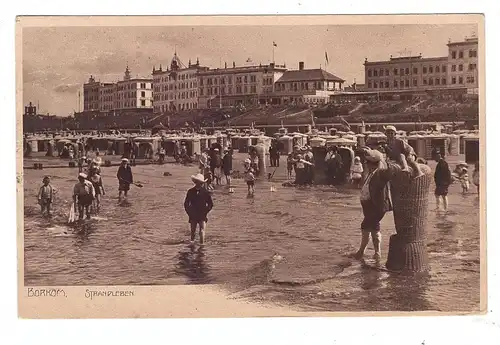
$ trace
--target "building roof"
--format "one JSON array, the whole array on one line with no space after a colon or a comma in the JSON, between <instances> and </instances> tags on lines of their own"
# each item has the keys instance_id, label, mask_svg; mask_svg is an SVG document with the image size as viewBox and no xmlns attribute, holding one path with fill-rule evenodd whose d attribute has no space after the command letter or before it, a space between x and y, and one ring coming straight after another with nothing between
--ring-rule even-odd
<instances>
[{"instance_id":1,"label":"building roof","mask_svg":"<svg viewBox=\"0 0 500 345\"><path fill-rule=\"evenodd\" d=\"M478 38L474 37L470 38L466 38L464 41L456 42L450 42L446 45L449 46L459 46L463 45L478 44Z\"/></svg>"},{"instance_id":2,"label":"building roof","mask_svg":"<svg viewBox=\"0 0 500 345\"><path fill-rule=\"evenodd\" d=\"M287 68L283 65L274 65L269 64L269 65L242 66L229 67L210 69L199 71L199 75L207 76L210 75L232 74L243 73L249 73L263 71L267 70L269 72L285 72Z\"/></svg>"},{"instance_id":3,"label":"building roof","mask_svg":"<svg viewBox=\"0 0 500 345\"><path fill-rule=\"evenodd\" d=\"M322 80L331 81L337 81L342 82L346 81L322 69L304 69L302 70L298 70L286 71L283 75L277 82L303 81L324 81Z\"/></svg>"},{"instance_id":4,"label":"building roof","mask_svg":"<svg viewBox=\"0 0 500 345\"><path fill-rule=\"evenodd\" d=\"M406 63L424 62L447 61L448 57L447 56L439 57L435 57L423 58L420 56L413 56L411 57L399 57L395 58L391 57L390 60L382 61L371 61L365 60L364 65L366 66L381 65L396 64L403 63L408 62Z\"/></svg>"}]
</instances>

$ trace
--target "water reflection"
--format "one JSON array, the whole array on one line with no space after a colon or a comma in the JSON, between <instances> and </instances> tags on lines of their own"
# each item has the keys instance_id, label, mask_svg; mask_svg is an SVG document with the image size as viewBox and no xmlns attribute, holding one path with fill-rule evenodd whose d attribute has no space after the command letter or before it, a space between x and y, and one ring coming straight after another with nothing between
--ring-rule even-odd
<instances>
[{"instance_id":1,"label":"water reflection","mask_svg":"<svg viewBox=\"0 0 500 345\"><path fill-rule=\"evenodd\" d=\"M209 271L209 267L206 263L206 257L205 250L204 246L199 246L197 249L195 245L189 245L187 250L180 250L178 257L178 271L183 274L188 278L188 282L193 284L208 283L210 282Z\"/></svg>"},{"instance_id":2,"label":"water reflection","mask_svg":"<svg viewBox=\"0 0 500 345\"><path fill-rule=\"evenodd\" d=\"M390 300L391 306L389 310L408 311L431 310L434 308L433 307L427 298L427 293L429 286L430 276L427 274L423 274L419 276L407 277L399 275L394 275L390 276L387 282L387 286L388 298L385 300Z\"/></svg>"}]
</instances>

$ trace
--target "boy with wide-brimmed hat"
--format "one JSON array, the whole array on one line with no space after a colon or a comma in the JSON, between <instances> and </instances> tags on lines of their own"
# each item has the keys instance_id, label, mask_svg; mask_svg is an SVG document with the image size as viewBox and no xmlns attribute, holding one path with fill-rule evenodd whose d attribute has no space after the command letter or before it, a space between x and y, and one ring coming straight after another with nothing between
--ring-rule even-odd
<instances>
[{"instance_id":1,"label":"boy with wide-brimmed hat","mask_svg":"<svg viewBox=\"0 0 500 345\"><path fill-rule=\"evenodd\" d=\"M131 168L129 164L129 160L126 158L122 158L120 167L119 168L117 173L117 177L119 182L119 202L121 202L122 198L122 192L124 196L126 199L127 197L129 189L130 191L130 186L133 182L133 176Z\"/></svg>"},{"instance_id":2,"label":"boy with wide-brimmed hat","mask_svg":"<svg viewBox=\"0 0 500 345\"><path fill-rule=\"evenodd\" d=\"M79 214L79 220L83 219L84 211L85 211L87 219L90 219L90 211L89 209L95 197L95 191L92 183L87 180L87 175L84 173L80 173L78 176L78 183L74 186L73 193L73 199L75 206L75 211L78 210Z\"/></svg>"},{"instance_id":3,"label":"boy with wide-brimmed hat","mask_svg":"<svg viewBox=\"0 0 500 345\"><path fill-rule=\"evenodd\" d=\"M197 174L190 177L195 186L188 190L186 196L184 203L184 207L189 219L191 234L191 242L193 243L196 238L196 232L198 226L199 232L200 244L204 244L205 238L206 223L208 222L207 216L213 207L213 202L210 194L203 186L206 181L202 174Z\"/></svg>"}]
</instances>

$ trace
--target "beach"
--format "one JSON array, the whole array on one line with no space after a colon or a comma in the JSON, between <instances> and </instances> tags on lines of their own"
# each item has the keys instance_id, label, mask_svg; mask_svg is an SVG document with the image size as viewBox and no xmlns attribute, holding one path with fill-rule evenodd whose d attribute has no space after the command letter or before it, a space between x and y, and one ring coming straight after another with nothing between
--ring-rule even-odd
<instances>
[{"instance_id":1,"label":"beach","mask_svg":"<svg viewBox=\"0 0 500 345\"><path fill-rule=\"evenodd\" d=\"M189 246L189 226L182 205L186 190L192 186L189 176L197 172L197 166L183 166L175 164L133 166L135 181L144 184L143 188L132 187L128 205L119 207L117 200L116 167L102 167L102 177L106 189L101 214L77 229L66 225L72 187L76 182L77 168L49 168L50 163L60 161L41 158L45 170L24 170L25 286L152 285L178 289L179 300L188 304L175 312L189 314L199 302L199 309L211 307L212 300L228 306L227 310L238 307L238 316L281 315L282 311L302 312L401 311L423 310L449 312L468 312L479 309L479 215L477 211L479 199L473 187L467 195L462 195L458 183L450 187L450 210L447 214L434 212L435 203L431 187L427 242L431 263L431 272L427 278L404 278L370 268L373 251L370 244L365 264L347 257L359 245L361 214L358 190L347 187L316 186L303 188L287 188L280 186L285 180L284 156L271 182L257 181L255 197L247 199L245 182L239 179L234 181L235 194L229 194L224 187L217 188L213 195L215 207L209 217L206 246ZM35 196L44 174L52 176L52 184L58 191L52 220L40 217ZM395 232L392 214L387 214L382 222L382 257L386 259L389 235ZM244 155L236 153L233 165L234 170L240 170ZM25 160L26 168L32 165L32 160ZM183 296L192 296L192 300L186 301Z\"/></svg>"}]
</instances>

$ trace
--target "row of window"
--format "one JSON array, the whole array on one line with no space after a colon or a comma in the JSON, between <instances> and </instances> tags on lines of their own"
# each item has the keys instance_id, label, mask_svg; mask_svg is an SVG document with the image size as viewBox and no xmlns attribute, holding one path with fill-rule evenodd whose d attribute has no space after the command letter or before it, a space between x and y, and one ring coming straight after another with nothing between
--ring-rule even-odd
<instances>
[{"instance_id":1,"label":"row of window","mask_svg":"<svg viewBox=\"0 0 500 345\"><path fill-rule=\"evenodd\" d=\"M446 65L438 66L422 66L422 73L425 74L430 73L428 74L437 73L446 73L447 69ZM368 69L367 73L369 77L390 76L390 70L381 68L382 69L373 69L375 70ZM410 75L410 68L406 68L401 68L399 69L394 67L392 75ZM419 72L418 67L412 67L412 74L418 74Z\"/></svg>"},{"instance_id":2,"label":"row of window","mask_svg":"<svg viewBox=\"0 0 500 345\"><path fill-rule=\"evenodd\" d=\"M212 88L208 88L206 91L206 95L209 96L219 95L219 91L222 95L229 95L233 94L233 90L232 87L227 88L223 87L217 88L219 87L216 87ZM257 93L257 88L255 85L247 86L243 86L237 85L235 88L235 94ZM205 94L204 89L200 88L199 92L200 96L204 96Z\"/></svg>"},{"instance_id":3,"label":"row of window","mask_svg":"<svg viewBox=\"0 0 500 345\"><path fill-rule=\"evenodd\" d=\"M158 78L156 79L160 81L161 82L165 82L177 80L187 80L192 79L197 77L196 74L182 74L178 75L176 74L172 74L167 76Z\"/></svg>"},{"instance_id":4,"label":"row of window","mask_svg":"<svg viewBox=\"0 0 500 345\"><path fill-rule=\"evenodd\" d=\"M197 96L197 92L195 91L191 91L187 92L176 93L160 94L155 94L154 96L154 100L157 101L175 100L179 99L183 99L196 98Z\"/></svg>"},{"instance_id":5,"label":"row of window","mask_svg":"<svg viewBox=\"0 0 500 345\"><path fill-rule=\"evenodd\" d=\"M187 83L180 83L179 86L171 84L165 85L160 85L154 86L154 91L157 92L163 92L172 90L183 89L188 89L197 88L197 83L195 82L191 82Z\"/></svg>"},{"instance_id":6,"label":"row of window","mask_svg":"<svg viewBox=\"0 0 500 345\"><path fill-rule=\"evenodd\" d=\"M209 85L217 85L232 84L232 77L230 76L226 77L222 76L223 77L214 77L200 78L199 80L200 86L203 86L204 84ZM239 76L235 77L235 82L236 84L247 83L257 83L257 76L255 75L245 75L243 76ZM272 78L264 78L264 83L270 82L272 85Z\"/></svg>"},{"instance_id":7,"label":"row of window","mask_svg":"<svg viewBox=\"0 0 500 345\"><path fill-rule=\"evenodd\" d=\"M273 85L273 78L263 78L263 85Z\"/></svg>"},{"instance_id":8,"label":"row of window","mask_svg":"<svg viewBox=\"0 0 500 345\"><path fill-rule=\"evenodd\" d=\"M457 59L457 55L459 60L464 58L464 51L462 50L458 51L451 51L451 55L452 59ZM469 58L477 58L477 51L476 49L472 49L468 51L468 54Z\"/></svg>"},{"instance_id":9,"label":"row of window","mask_svg":"<svg viewBox=\"0 0 500 345\"><path fill-rule=\"evenodd\" d=\"M426 86L443 85L447 84L446 78L422 78L422 85ZM375 88L386 88L386 89L391 87L389 81L372 82L368 81L368 89ZM394 88L399 88L410 87L410 79L404 80L394 80L392 84ZM458 84L464 84L464 79L461 75L460 77L451 77L451 84L455 85ZM466 81L467 84L475 84L475 76L467 76ZM412 81L412 87L418 87L418 81L415 77Z\"/></svg>"},{"instance_id":10,"label":"row of window","mask_svg":"<svg viewBox=\"0 0 500 345\"><path fill-rule=\"evenodd\" d=\"M425 74L430 73L428 74L439 73L446 73L447 69L446 65L440 66L431 66L427 67L427 66L422 67L422 73ZM367 73L368 77L372 77L390 76L390 72L389 69L373 69L375 70L368 69ZM393 71L393 75L410 75L410 68L403 68L399 69L394 67ZM457 66L459 71L464 71L464 65L460 64L456 65L454 63L451 67L451 71L453 72L457 71ZM472 71L477 69L477 64L472 64L468 64L468 71ZM418 74L418 68L413 66L412 70L413 74Z\"/></svg>"},{"instance_id":11,"label":"row of window","mask_svg":"<svg viewBox=\"0 0 500 345\"><path fill-rule=\"evenodd\" d=\"M323 90L324 86L323 82L312 82L311 88L310 89L309 83L305 82L296 82L294 83L288 83L288 87L289 91L310 90L308 89L315 90ZM287 83L277 83L276 86L276 91L286 91L286 87Z\"/></svg>"},{"instance_id":12,"label":"row of window","mask_svg":"<svg viewBox=\"0 0 500 345\"><path fill-rule=\"evenodd\" d=\"M129 83L127 84L122 85L118 84L117 87L117 91L132 90L137 89L138 87L138 83ZM139 83L139 88L144 89L150 89L151 87L150 83Z\"/></svg>"},{"instance_id":13,"label":"row of window","mask_svg":"<svg viewBox=\"0 0 500 345\"><path fill-rule=\"evenodd\" d=\"M456 72L457 70L457 66L458 66L458 71L460 71L460 72L464 70L464 66L462 64L458 64L460 65L452 65L451 70L452 72ZM477 64L468 64L468 71L473 71L477 69Z\"/></svg>"}]
</instances>

